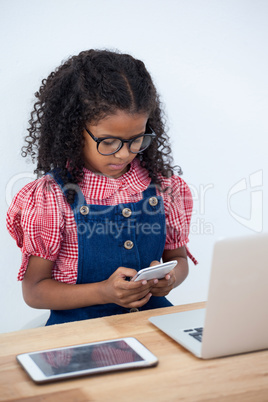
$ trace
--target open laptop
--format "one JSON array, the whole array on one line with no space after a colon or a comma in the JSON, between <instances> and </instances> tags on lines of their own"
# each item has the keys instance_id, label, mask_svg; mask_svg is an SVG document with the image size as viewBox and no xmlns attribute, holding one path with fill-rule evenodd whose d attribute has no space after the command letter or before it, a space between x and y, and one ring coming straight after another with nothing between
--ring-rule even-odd
<instances>
[{"instance_id":1,"label":"open laptop","mask_svg":"<svg viewBox=\"0 0 268 402\"><path fill-rule=\"evenodd\" d=\"M223 240L216 242L214 247L208 297L205 309L201 309L152 317L148 320L199 358L207 359L259 350L268 348L268 234L259 234L257 235Z\"/></svg>"}]
</instances>

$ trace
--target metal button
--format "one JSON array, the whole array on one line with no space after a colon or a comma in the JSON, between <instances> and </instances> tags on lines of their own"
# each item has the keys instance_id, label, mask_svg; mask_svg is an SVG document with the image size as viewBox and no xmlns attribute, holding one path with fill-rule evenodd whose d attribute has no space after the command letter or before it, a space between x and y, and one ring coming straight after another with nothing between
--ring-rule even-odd
<instances>
[{"instance_id":1,"label":"metal button","mask_svg":"<svg viewBox=\"0 0 268 402\"><path fill-rule=\"evenodd\" d=\"M156 206L158 203L158 199L157 198L153 196L154 197L150 197L149 200L149 204L152 206Z\"/></svg>"},{"instance_id":2,"label":"metal button","mask_svg":"<svg viewBox=\"0 0 268 402\"><path fill-rule=\"evenodd\" d=\"M81 206L80 209L80 213L83 215L87 215L89 212L89 208L86 206Z\"/></svg>"},{"instance_id":3,"label":"metal button","mask_svg":"<svg viewBox=\"0 0 268 402\"><path fill-rule=\"evenodd\" d=\"M124 242L124 246L125 248L130 250L131 249L133 248L134 244L131 240L128 240Z\"/></svg>"},{"instance_id":4,"label":"metal button","mask_svg":"<svg viewBox=\"0 0 268 402\"><path fill-rule=\"evenodd\" d=\"M131 308L129 311L130 313L137 312L140 310L137 308Z\"/></svg>"},{"instance_id":5,"label":"metal button","mask_svg":"<svg viewBox=\"0 0 268 402\"><path fill-rule=\"evenodd\" d=\"M131 209L127 208L124 208L122 211L122 215L127 218L131 216L132 214L132 213Z\"/></svg>"}]
</instances>

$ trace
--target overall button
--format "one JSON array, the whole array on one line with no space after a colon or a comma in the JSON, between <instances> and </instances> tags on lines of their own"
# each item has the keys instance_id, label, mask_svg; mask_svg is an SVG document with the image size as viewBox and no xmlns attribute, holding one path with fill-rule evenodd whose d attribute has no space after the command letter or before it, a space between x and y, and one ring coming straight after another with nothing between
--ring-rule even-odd
<instances>
[{"instance_id":1,"label":"overall button","mask_svg":"<svg viewBox=\"0 0 268 402\"><path fill-rule=\"evenodd\" d=\"M127 218L131 216L132 214L132 213L131 209L127 208L124 208L122 211L122 215Z\"/></svg>"},{"instance_id":2,"label":"overall button","mask_svg":"<svg viewBox=\"0 0 268 402\"><path fill-rule=\"evenodd\" d=\"M88 206L81 206L79 210L82 215L87 215L89 213L89 209Z\"/></svg>"},{"instance_id":3,"label":"overall button","mask_svg":"<svg viewBox=\"0 0 268 402\"><path fill-rule=\"evenodd\" d=\"M140 310L137 308L131 308L129 311L130 313L137 312Z\"/></svg>"},{"instance_id":4,"label":"overall button","mask_svg":"<svg viewBox=\"0 0 268 402\"><path fill-rule=\"evenodd\" d=\"M133 248L134 244L131 240L128 240L124 242L124 246L125 248L130 250L131 249Z\"/></svg>"},{"instance_id":5,"label":"overall button","mask_svg":"<svg viewBox=\"0 0 268 402\"><path fill-rule=\"evenodd\" d=\"M157 198L153 196L154 197L150 197L149 200L149 204L152 206L156 206L158 203L158 199Z\"/></svg>"}]
</instances>

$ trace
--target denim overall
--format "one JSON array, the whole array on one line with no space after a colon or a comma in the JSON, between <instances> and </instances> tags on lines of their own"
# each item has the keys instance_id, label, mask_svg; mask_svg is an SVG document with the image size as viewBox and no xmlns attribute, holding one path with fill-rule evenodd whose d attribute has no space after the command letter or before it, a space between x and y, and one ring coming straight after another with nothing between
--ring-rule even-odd
<instances>
[{"instance_id":1,"label":"denim overall","mask_svg":"<svg viewBox=\"0 0 268 402\"><path fill-rule=\"evenodd\" d=\"M138 271L143 268L148 267L153 260L160 260L163 253L166 236L166 230L163 200L161 196L157 196L155 186L149 186L143 193L143 199L135 203L123 203L115 206L93 205L87 205L84 196L78 186L74 203L71 206L77 227L78 243L78 269L77 284L100 282L109 278L119 266L136 269ZM46 326L54 324L125 313L134 311L115 304L105 304L67 310L52 310ZM156 297L152 296L148 302L138 310L143 310L171 306L172 304L164 297ZM50 172L60 186L63 192L65 191L60 178L55 172Z\"/></svg>"}]
</instances>

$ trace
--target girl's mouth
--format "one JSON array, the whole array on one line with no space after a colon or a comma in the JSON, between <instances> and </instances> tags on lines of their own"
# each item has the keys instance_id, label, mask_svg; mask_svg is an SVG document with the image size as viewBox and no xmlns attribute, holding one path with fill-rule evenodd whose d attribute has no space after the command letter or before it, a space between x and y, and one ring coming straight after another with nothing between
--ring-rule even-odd
<instances>
[{"instance_id":1,"label":"girl's mouth","mask_svg":"<svg viewBox=\"0 0 268 402\"><path fill-rule=\"evenodd\" d=\"M127 165L127 163L122 163L124 164L109 164L109 168L112 170L123 170Z\"/></svg>"}]
</instances>

